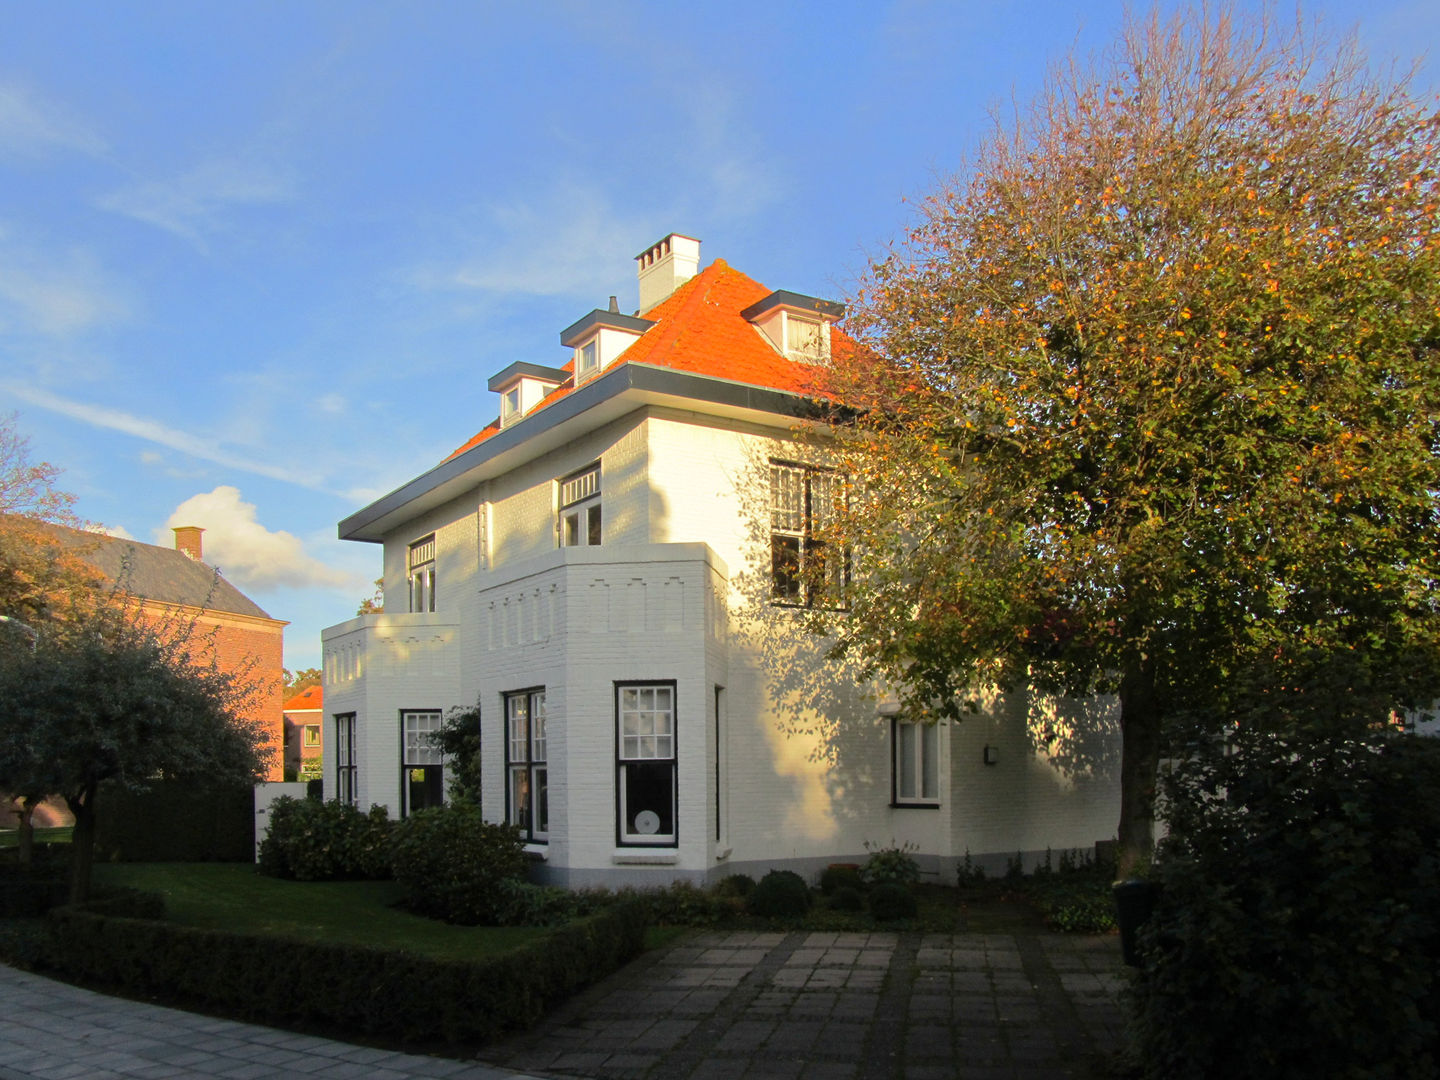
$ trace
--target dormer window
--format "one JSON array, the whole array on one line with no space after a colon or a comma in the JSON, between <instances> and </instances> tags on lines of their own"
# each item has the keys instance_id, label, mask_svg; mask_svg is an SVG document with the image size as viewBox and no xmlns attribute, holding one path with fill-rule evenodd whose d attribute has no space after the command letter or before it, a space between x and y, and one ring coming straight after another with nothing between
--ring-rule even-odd
<instances>
[{"instance_id":1,"label":"dormer window","mask_svg":"<svg viewBox=\"0 0 1440 1080\"><path fill-rule=\"evenodd\" d=\"M810 363L827 361L830 355L830 325L844 314L844 305L834 302L785 291L777 291L741 312L778 352L790 359Z\"/></svg>"},{"instance_id":2,"label":"dormer window","mask_svg":"<svg viewBox=\"0 0 1440 1080\"><path fill-rule=\"evenodd\" d=\"M488 389L499 394L501 401L500 426L504 428L525 416L549 394L569 378L569 374L561 369L524 362L515 362L489 380Z\"/></svg>"},{"instance_id":3,"label":"dormer window","mask_svg":"<svg viewBox=\"0 0 1440 1080\"><path fill-rule=\"evenodd\" d=\"M651 321L616 312L596 309L561 333L561 344L572 349L576 385L597 374L616 359L655 323Z\"/></svg>"}]
</instances>

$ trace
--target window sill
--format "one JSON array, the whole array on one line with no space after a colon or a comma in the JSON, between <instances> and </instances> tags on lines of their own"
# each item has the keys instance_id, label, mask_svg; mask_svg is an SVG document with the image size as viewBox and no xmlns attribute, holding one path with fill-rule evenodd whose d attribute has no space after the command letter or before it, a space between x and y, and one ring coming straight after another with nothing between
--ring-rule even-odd
<instances>
[{"instance_id":1,"label":"window sill","mask_svg":"<svg viewBox=\"0 0 1440 1080\"><path fill-rule=\"evenodd\" d=\"M611 860L613 865L676 865L679 861L678 852L648 852L641 850L632 851L631 850L613 852Z\"/></svg>"},{"instance_id":2,"label":"window sill","mask_svg":"<svg viewBox=\"0 0 1440 1080\"><path fill-rule=\"evenodd\" d=\"M938 802L906 802L892 801L890 805L891 809L921 809L936 810L941 808L942 804Z\"/></svg>"},{"instance_id":3,"label":"window sill","mask_svg":"<svg viewBox=\"0 0 1440 1080\"><path fill-rule=\"evenodd\" d=\"M541 862L548 861L548 846L542 843L530 842L523 845L523 850L527 858L533 861Z\"/></svg>"}]
</instances>

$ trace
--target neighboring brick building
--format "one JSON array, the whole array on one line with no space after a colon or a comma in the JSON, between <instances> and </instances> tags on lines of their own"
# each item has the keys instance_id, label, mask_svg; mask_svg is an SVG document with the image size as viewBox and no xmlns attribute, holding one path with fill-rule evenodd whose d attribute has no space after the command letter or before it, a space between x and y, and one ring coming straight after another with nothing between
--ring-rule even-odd
<instances>
[{"instance_id":1,"label":"neighboring brick building","mask_svg":"<svg viewBox=\"0 0 1440 1080\"><path fill-rule=\"evenodd\" d=\"M246 666L259 688L244 716L265 730L273 748L267 780L283 779L283 628L289 623L274 619L202 560L201 527L177 527L175 549L56 526L46 526L140 603L141 613L157 619L172 617L195 620L199 634L213 643L219 663L230 671Z\"/></svg>"},{"instance_id":2,"label":"neighboring brick building","mask_svg":"<svg viewBox=\"0 0 1440 1080\"><path fill-rule=\"evenodd\" d=\"M284 705L284 771L287 779L307 780L320 777L323 757L323 691L321 686L311 686L294 694Z\"/></svg>"},{"instance_id":3,"label":"neighboring brick building","mask_svg":"<svg viewBox=\"0 0 1440 1080\"><path fill-rule=\"evenodd\" d=\"M966 855L997 870L1020 850L1029 858L1114 837L1119 805L1119 737L1110 702L1058 702L1023 693L1001 698L961 724L927 725L903 714L885 689L834 675L800 617L848 574L843 553L827 551L815 530L845 485L795 428L813 414L811 374L848 340L837 326L841 304L765 287L719 260L700 270L699 241L671 235L639 255L639 313L594 310L559 335L570 360L559 368L519 360L489 380L502 414L444 461L340 523L341 538L383 545L385 613L359 616L323 631L328 791L363 807L379 802L399 816L444 797L446 764L427 738L450 707L480 705L485 817L520 825L546 879L572 885L701 880L786 866L810 874L832 862L863 862L867 845L912 844L925 867L948 881ZM826 679L824 713L796 714L782 707L798 655L801 667ZM1093 734L1082 761L1063 757L1044 734L1068 724Z\"/></svg>"}]
</instances>

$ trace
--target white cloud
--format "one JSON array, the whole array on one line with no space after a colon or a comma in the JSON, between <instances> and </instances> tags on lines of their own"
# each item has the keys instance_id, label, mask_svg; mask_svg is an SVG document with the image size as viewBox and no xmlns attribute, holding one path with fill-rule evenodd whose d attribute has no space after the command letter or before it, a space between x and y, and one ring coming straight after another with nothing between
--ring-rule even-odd
<instances>
[{"instance_id":1,"label":"white cloud","mask_svg":"<svg viewBox=\"0 0 1440 1080\"><path fill-rule=\"evenodd\" d=\"M294 197L294 185L286 171L257 160L230 159L206 162L173 179L145 181L112 193L98 201L101 208L138 220L179 236L202 248L206 236L226 228L226 212L238 206L264 205L287 201Z\"/></svg>"},{"instance_id":2,"label":"white cloud","mask_svg":"<svg viewBox=\"0 0 1440 1080\"><path fill-rule=\"evenodd\" d=\"M318 409L323 412L336 415L343 414L347 408L347 403L344 397L335 393L328 393L319 397L315 403Z\"/></svg>"},{"instance_id":3,"label":"white cloud","mask_svg":"<svg viewBox=\"0 0 1440 1080\"><path fill-rule=\"evenodd\" d=\"M56 104L39 100L30 92L14 84L0 85L0 152L34 156L51 149L65 149L92 155L103 153L107 147L104 140L81 121Z\"/></svg>"},{"instance_id":4,"label":"white cloud","mask_svg":"<svg viewBox=\"0 0 1440 1080\"><path fill-rule=\"evenodd\" d=\"M156 530L157 543L169 544L173 527L197 525L206 530L202 539L205 563L218 567L232 583L245 589L332 587L363 590L365 582L353 574L333 569L308 555L301 540L287 531L271 531L257 520L255 505L242 501L239 489L223 484L209 492L194 495L175 508L162 529Z\"/></svg>"},{"instance_id":5,"label":"white cloud","mask_svg":"<svg viewBox=\"0 0 1440 1080\"><path fill-rule=\"evenodd\" d=\"M78 250L62 251L42 250L33 245L16 241L4 227L0 225L0 333L36 333L49 337L67 337L125 318L129 310L88 253Z\"/></svg>"},{"instance_id":6,"label":"white cloud","mask_svg":"<svg viewBox=\"0 0 1440 1080\"><path fill-rule=\"evenodd\" d=\"M20 384L0 384L0 388L30 403L94 426L117 431L223 466L318 491L329 491L318 475L260 461L224 449L212 439L191 435L158 421L136 416L118 409L70 400L45 390Z\"/></svg>"}]
</instances>

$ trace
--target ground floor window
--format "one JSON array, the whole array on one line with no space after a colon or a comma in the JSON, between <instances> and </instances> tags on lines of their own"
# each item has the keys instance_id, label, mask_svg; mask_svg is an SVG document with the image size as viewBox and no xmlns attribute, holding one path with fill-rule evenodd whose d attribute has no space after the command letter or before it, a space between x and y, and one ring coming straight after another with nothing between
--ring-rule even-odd
<instances>
[{"instance_id":1,"label":"ground floor window","mask_svg":"<svg viewBox=\"0 0 1440 1080\"><path fill-rule=\"evenodd\" d=\"M339 802L348 805L356 805L358 796L356 784L357 778L357 763L355 749L355 713L335 715L335 755L337 766L336 789L336 797Z\"/></svg>"},{"instance_id":2,"label":"ground floor window","mask_svg":"<svg viewBox=\"0 0 1440 1080\"><path fill-rule=\"evenodd\" d=\"M442 752L431 739L432 734L439 731L444 720L439 710L418 710L401 712L402 744L402 815L416 811L442 805L444 793Z\"/></svg>"},{"instance_id":3,"label":"ground floor window","mask_svg":"<svg viewBox=\"0 0 1440 1080\"><path fill-rule=\"evenodd\" d=\"M519 827L527 840L542 843L548 836L548 792L546 695L543 688L505 694L507 795L507 821Z\"/></svg>"},{"instance_id":4,"label":"ground floor window","mask_svg":"<svg viewBox=\"0 0 1440 1080\"><path fill-rule=\"evenodd\" d=\"M920 723L895 718L892 729L893 758L892 763L892 800L895 805L937 805L939 798L939 731L937 723Z\"/></svg>"},{"instance_id":5,"label":"ground floor window","mask_svg":"<svg viewBox=\"0 0 1440 1080\"><path fill-rule=\"evenodd\" d=\"M616 684L618 841L622 845L675 845L677 839L676 730L675 683Z\"/></svg>"}]
</instances>

